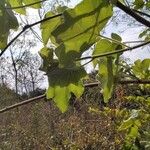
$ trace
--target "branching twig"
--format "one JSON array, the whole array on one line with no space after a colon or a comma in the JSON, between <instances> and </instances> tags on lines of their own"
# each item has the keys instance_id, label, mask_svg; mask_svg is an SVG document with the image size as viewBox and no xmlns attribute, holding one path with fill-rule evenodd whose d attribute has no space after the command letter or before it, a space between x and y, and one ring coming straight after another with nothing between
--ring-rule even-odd
<instances>
[{"instance_id":1,"label":"branching twig","mask_svg":"<svg viewBox=\"0 0 150 150\"><path fill-rule=\"evenodd\" d=\"M131 9L128 7L124 5L118 0L115 5L127 14L131 16L140 23L141 23L146 26L149 27L150 27L150 22L136 13Z\"/></svg>"},{"instance_id":2,"label":"branching twig","mask_svg":"<svg viewBox=\"0 0 150 150\"><path fill-rule=\"evenodd\" d=\"M28 29L40 23L45 22L52 19L59 17L63 14L61 13L50 17L44 18L44 19L39 21L32 24L25 25L22 30L22 31L17 34L7 45L2 51L0 54L0 58L2 56L5 51L10 47L8 46L11 46L16 39L21 35Z\"/></svg>"},{"instance_id":3,"label":"branching twig","mask_svg":"<svg viewBox=\"0 0 150 150\"><path fill-rule=\"evenodd\" d=\"M150 43L150 41L148 41L146 42L132 47L119 50L109 52L97 55L90 56L84 57L77 59L75 60L77 61L89 59L93 59L93 60L97 58L108 56L120 53L125 52L127 51L136 49L146 45Z\"/></svg>"}]
</instances>

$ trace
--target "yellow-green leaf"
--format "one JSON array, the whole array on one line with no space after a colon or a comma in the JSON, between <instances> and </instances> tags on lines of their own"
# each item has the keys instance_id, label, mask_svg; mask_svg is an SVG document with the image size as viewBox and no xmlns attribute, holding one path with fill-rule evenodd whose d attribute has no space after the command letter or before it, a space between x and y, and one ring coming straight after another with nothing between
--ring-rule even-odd
<instances>
[{"instance_id":1,"label":"yellow-green leaf","mask_svg":"<svg viewBox=\"0 0 150 150\"><path fill-rule=\"evenodd\" d=\"M92 1L94 0L84 0L73 9L68 9L64 11L63 15L64 19L63 23L56 28L52 33L52 34L55 38L57 43L61 45L59 46L58 46L56 54L59 59L61 59L66 55L65 59L66 58L67 58L69 54L67 53L76 53L75 58L80 57L82 53L95 43L96 38L98 37L99 33L104 27L112 15L112 6L107 2L109 1L98 0ZM64 62L60 60L61 64L62 63ZM71 56L70 61L72 58Z\"/></svg>"},{"instance_id":2,"label":"yellow-green leaf","mask_svg":"<svg viewBox=\"0 0 150 150\"><path fill-rule=\"evenodd\" d=\"M8 2L10 3L11 7L22 7L23 6L22 1L23 0L9 0ZM14 11L23 15L27 14L26 13L25 8L17 8L19 9L14 9Z\"/></svg>"}]
</instances>

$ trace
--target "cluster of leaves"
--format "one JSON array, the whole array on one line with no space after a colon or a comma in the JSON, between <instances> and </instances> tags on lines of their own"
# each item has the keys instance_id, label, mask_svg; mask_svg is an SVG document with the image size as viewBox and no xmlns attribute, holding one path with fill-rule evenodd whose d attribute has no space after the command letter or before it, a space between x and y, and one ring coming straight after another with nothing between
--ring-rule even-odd
<instances>
[{"instance_id":1,"label":"cluster of leaves","mask_svg":"<svg viewBox=\"0 0 150 150\"><path fill-rule=\"evenodd\" d=\"M43 68L47 68L46 72L49 78L49 82L50 86L47 92L47 97L50 98L54 98L54 99L61 110L64 111L67 109L69 103L68 102L72 91L76 97L80 97L83 92L83 86L80 80L86 75L84 68L80 65L80 61L77 61L85 51L89 49L92 45L96 43L99 33L104 27L112 15L112 6L108 2L104 1L95 1L94 3L90 0L84 0L73 9L68 9L64 10L61 18L57 18L53 20L50 20L41 24L42 34L45 47L50 39L56 48L53 50L45 48L40 51L41 56L44 56L44 63ZM54 59L53 52L57 56L58 60L58 67L53 68L54 63L56 64ZM48 12L45 17L53 16L52 12ZM45 63L46 58L48 63ZM57 93L63 93L64 97L63 95ZM51 60L49 56L49 55L51 55ZM46 67L45 64L48 66L50 67ZM53 79L55 75L55 80Z\"/></svg>"},{"instance_id":2,"label":"cluster of leaves","mask_svg":"<svg viewBox=\"0 0 150 150\"><path fill-rule=\"evenodd\" d=\"M145 98L141 96L128 96L127 99L127 101L138 105L137 109L129 109L131 110L124 109L119 112L119 113L126 112L124 116L124 121L122 121L120 127L119 125L118 131L125 131L126 133L125 141L124 145L124 149L140 149L145 145L142 145L142 136L144 136L148 126L145 128L143 128L148 122L150 115L149 109L150 105L150 99L149 97L145 97ZM148 148L150 146L149 144Z\"/></svg>"},{"instance_id":3,"label":"cluster of leaves","mask_svg":"<svg viewBox=\"0 0 150 150\"><path fill-rule=\"evenodd\" d=\"M10 29L14 29L17 30L19 26L19 23L13 11L12 7L14 7L15 12L19 13L23 15L26 15L26 11L25 8L22 8L23 5L30 5L28 4L39 2L38 0L31 0L33 1L29 0L1 0L0 3L0 21L1 19L0 24L0 49L2 50L7 46L7 42L10 30ZM29 6L35 8L39 8L41 7L40 3L36 3L38 4L36 4ZM20 7L16 9L15 9L16 7Z\"/></svg>"},{"instance_id":4,"label":"cluster of leaves","mask_svg":"<svg viewBox=\"0 0 150 150\"><path fill-rule=\"evenodd\" d=\"M145 10L146 12L149 11L150 5L150 1L139 0L135 0L133 4L134 4L134 9L141 10ZM144 29L139 35L139 38L144 38L144 40L148 40L146 41L150 40L150 29L148 28Z\"/></svg>"},{"instance_id":5,"label":"cluster of leaves","mask_svg":"<svg viewBox=\"0 0 150 150\"><path fill-rule=\"evenodd\" d=\"M132 70L134 74L138 79L149 80L150 80L150 59L144 59L143 61L139 60L135 61L133 67L132 65ZM148 84L144 84L146 85L140 85L140 88L146 92L149 93L148 91L150 91L150 85Z\"/></svg>"}]
</instances>

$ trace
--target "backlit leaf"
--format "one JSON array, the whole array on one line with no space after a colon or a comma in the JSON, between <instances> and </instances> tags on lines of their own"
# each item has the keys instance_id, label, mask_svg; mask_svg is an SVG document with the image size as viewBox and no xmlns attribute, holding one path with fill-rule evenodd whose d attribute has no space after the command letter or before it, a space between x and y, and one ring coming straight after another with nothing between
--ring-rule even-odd
<instances>
[{"instance_id":1,"label":"backlit leaf","mask_svg":"<svg viewBox=\"0 0 150 150\"><path fill-rule=\"evenodd\" d=\"M61 68L55 67L55 68L48 70L47 75L48 75L49 83L49 87L46 94L48 99L54 99L54 101L61 111L64 112L68 109L69 104L69 100L71 96L71 92L78 98L81 96L84 90L84 88L80 80L80 79L84 77L86 73L85 72L83 68L78 67L70 69L71 68Z\"/></svg>"},{"instance_id":2,"label":"backlit leaf","mask_svg":"<svg viewBox=\"0 0 150 150\"><path fill-rule=\"evenodd\" d=\"M23 0L9 0L10 5L13 7L19 7L23 6L22 1ZM14 9L15 12L25 15L26 13L25 8L21 8L17 9Z\"/></svg>"},{"instance_id":3,"label":"backlit leaf","mask_svg":"<svg viewBox=\"0 0 150 150\"><path fill-rule=\"evenodd\" d=\"M0 21L1 19L0 24L0 49L2 50L6 47L7 43L8 36L9 34L9 30L12 29L16 29L18 27L18 23L17 19L14 15L14 14L11 9L5 9L5 3L2 1L0 1ZM7 5L6 6L7 8Z\"/></svg>"},{"instance_id":4,"label":"backlit leaf","mask_svg":"<svg viewBox=\"0 0 150 150\"><path fill-rule=\"evenodd\" d=\"M51 39L51 42L54 44L56 44L55 40L51 33L61 22L61 18L60 17L56 17L58 18L55 18L51 20L49 20L45 22L41 23L42 37L43 41L45 45L47 44L49 39ZM45 18L53 16L54 14L50 12L48 12L45 16Z\"/></svg>"},{"instance_id":5,"label":"backlit leaf","mask_svg":"<svg viewBox=\"0 0 150 150\"><path fill-rule=\"evenodd\" d=\"M100 81L102 85L102 91L104 99L105 102L109 102L108 101L111 97L113 91L114 85L114 78L116 73L115 70L116 67L114 59L115 59L115 56L110 56L108 57L97 59L94 60L94 66L95 64L95 67L98 62L99 69L98 74L98 78ZM98 42L97 43L95 49L93 53L93 56L96 55L105 53L110 51L114 51L117 47L117 44L113 43L112 44L109 40L103 39L102 39Z\"/></svg>"},{"instance_id":6,"label":"backlit leaf","mask_svg":"<svg viewBox=\"0 0 150 150\"><path fill-rule=\"evenodd\" d=\"M39 2L39 0L31 0L33 1L29 0L22 0L22 2L26 5L37 2ZM36 9L41 7L41 3L36 3L38 4L32 5L29 7L35 8L36 8Z\"/></svg>"},{"instance_id":7,"label":"backlit leaf","mask_svg":"<svg viewBox=\"0 0 150 150\"><path fill-rule=\"evenodd\" d=\"M56 28L52 33L52 34L55 38L58 44L60 44L57 49L56 51L56 55L57 55L59 59L64 58L65 54L67 59L68 53L72 53L69 55L75 54L73 53L77 54L73 57L80 57L82 53L83 52L89 48L90 46L94 44L96 39L99 34L99 33L104 27L112 15L112 8L110 4L106 1L100 0L94 0L96 1L90 0L84 0L73 9L68 9L64 11L63 15L64 19L63 23ZM63 63L63 60L59 62ZM70 61L72 58L71 56Z\"/></svg>"}]
</instances>

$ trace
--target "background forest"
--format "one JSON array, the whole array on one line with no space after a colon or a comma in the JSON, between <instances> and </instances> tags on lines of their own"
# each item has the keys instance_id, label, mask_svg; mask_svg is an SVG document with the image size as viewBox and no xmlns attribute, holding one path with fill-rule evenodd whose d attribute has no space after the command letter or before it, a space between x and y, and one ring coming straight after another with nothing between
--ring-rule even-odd
<instances>
[{"instance_id":1,"label":"background forest","mask_svg":"<svg viewBox=\"0 0 150 150\"><path fill-rule=\"evenodd\" d=\"M85 150L150 150L150 53L149 49L150 37L150 1L148 0L84 0L80 1L70 0L45 0L41 1L37 0L1 0L0 3L0 150Z\"/></svg>"}]
</instances>

